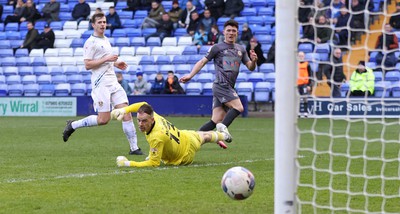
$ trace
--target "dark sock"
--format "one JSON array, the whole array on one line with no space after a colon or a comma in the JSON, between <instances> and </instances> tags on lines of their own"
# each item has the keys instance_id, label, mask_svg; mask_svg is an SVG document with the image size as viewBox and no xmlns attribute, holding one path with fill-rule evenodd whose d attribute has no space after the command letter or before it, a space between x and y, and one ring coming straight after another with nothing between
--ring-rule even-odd
<instances>
[{"instance_id":1,"label":"dark sock","mask_svg":"<svg viewBox=\"0 0 400 214\"><path fill-rule=\"evenodd\" d=\"M215 129L216 125L216 123L215 123L211 120L207 122L208 123L202 124L204 125L200 127L199 131L210 131Z\"/></svg>"},{"instance_id":2,"label":"dark sock","mask_svg":"<svg viewBox=\"0 0 400 214\"><path fill-rule=\"evenodd\" d=\"M233 108L229 109L222 122L226 127L230 127L229 126L237 116L241 114L241 112Z\"/></svg>"}]
</instances>

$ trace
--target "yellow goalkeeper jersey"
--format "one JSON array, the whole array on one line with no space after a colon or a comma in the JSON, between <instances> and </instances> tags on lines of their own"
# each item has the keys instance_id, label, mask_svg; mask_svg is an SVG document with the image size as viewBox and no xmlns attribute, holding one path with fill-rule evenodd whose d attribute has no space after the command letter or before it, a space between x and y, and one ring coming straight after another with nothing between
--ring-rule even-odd
<instances>
[{"instance_id":1,"label":"yellow goalkeeper jersey","mask_svg":"<svg viewBox=\"0 0 400 214\"><path fill-rule=\"evenodd\" d=\"M170 122L163 117L154 112L154 123L153 127L149 132L145 134L146 139L150 146L149 157L147 161L140 162L136 162L132 161L130 165L136 167L159 166L162 159L165 164L174 165L179 165L187 154L191 142L189 141L191 132L190 131L180 130L176 127ZM126 112L137 112L140 107L147 102L141 102L139 103L135 103L125 108Z\"/></svg>"}]
</instances>

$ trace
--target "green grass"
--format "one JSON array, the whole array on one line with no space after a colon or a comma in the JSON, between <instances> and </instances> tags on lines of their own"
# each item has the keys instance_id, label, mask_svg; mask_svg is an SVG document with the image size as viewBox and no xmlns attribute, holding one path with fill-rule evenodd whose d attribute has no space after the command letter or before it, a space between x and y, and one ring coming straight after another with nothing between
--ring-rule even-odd
<instances>
[{"instance_id":1,"label":"green grass","mask_svg":"<svg viewBox=\"0 0 400 214\"><path fill-rule=\"evenodd\" d=\"M67 118L58 117L0 117L0 213L273 213L274 195L273 145L274 121L270 118L237 118L230 128L235 140L226 151L213 144L205 144L196 155L194 163L190 166L150 168L141 169L116 167L115 158L120 155L126 155L129 148L119 122L113 120L108 126L80 129L75 132L68 143L62 142L61 133ZM349 213L344 209L349 206L356 214L358 210L381 213L388 212L397 213L400 209L400 185L399 136L400 130L398 120L382 120L354 121L301 119L299 123L300 137L301 141L298 161L302 167L311 166L318 170L302 169L300 175L300 183L322 188L318 191L305 185L298 188L298 196L301 201L314 202L318 207L314 208L306 204L301 205L302 213L332 213L328 206L342 208L334 213ZM228 168L239 165L244 166L254 173L256 181L255 191L249 199L242 201L234 201L227 197L220 188L221 177ZM183 117L167 117L180 129L197 129L209 118ZM146 154L149 148L142 133L138 133L139 145ZM379 177L363 178L364 175L390 177L394 179L385 181ZM143 160L146 156L128 156L137 161ZM394 198L385 200L378 194L385 194ZM331 187L336 192L329 192L326 187ZM353 192L352 197L342 192ZM323 171L328 169L336 175ZM350 160L345 156L350 155L354 158ZM339 174L348 171L349 175Z\"/></svg>"},{"instance_id":2,"label":"green grass","mask_svg":"<svg viewBox=\"0 0 400 214\"><path fill-rule=\"evenodd\" d=\"M190 166L150 168L142 169L116 167L115 157L128 154L129 147L119 121L112 121L108 126L79 129L73 134L68 143L62 141L61 134L67 118L39 117L0 117L0 213L273 213L273 120L256 118L238 118L229 128L235 139L226 151L213 144L205 144L196 155L194 163ZM220 181L227 168L242 165L252 171L256 179L255 191L249 199L242 201L234 201L224 194L220 186ZM181 117L167 118L181 129L197 129L209 118ZM147 153L149 148L142 133L138 133L139 146ZM129 156L128 158L138 161L144 160L145 156Z\"/></svg>"}]
</instances>

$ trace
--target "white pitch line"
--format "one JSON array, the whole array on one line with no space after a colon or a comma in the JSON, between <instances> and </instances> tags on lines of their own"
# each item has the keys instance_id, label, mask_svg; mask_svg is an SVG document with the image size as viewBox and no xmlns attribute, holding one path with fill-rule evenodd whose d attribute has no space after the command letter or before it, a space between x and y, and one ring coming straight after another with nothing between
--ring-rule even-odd
<instances>
[{"instance_id":1,"label":"white pitch line","mask_svg":"<svg viewBox=\"0 0 400 214\"><path fill-rule=\"evenodd\" d=\"M120 169L113 172L101 173L88 173L70 174L51 177L37 178L32 178L22 179L18 178L14 179L8 179L0 182L0 184L11 183L21 183L41 181L54 180L58 179L81 178L89 177L104 176L123 174L129 174L141 172L148 172L164 170L177 169L184 167L195 168L204 167L217 166L221 166L234 164L249 163L268 161L273 161L275 158L268 158L266 159L244 160L243 161L233 162L214 163L200 164L194 164L186 166L175 166L152 168L118 168Z\"/></svg>"}]
</instances>

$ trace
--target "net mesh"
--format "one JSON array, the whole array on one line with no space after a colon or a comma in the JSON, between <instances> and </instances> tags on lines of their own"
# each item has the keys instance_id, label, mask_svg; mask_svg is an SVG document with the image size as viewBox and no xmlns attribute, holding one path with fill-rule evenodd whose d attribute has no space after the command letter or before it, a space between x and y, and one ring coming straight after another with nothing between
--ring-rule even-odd
<instances>
[{"instance_id":1,"label":"net mesh","mask_svg":"<svg viewBox=\"0 0 400 214\"><path fill-rule=\"evenodd\" d=\"M320 71L313 73L314 86L319 85L309 97L313 98L313 105L308 107L311 118L298 120L298 130L299 136L297 148L297 180L296 201L298 213L400 213L400 124L398 110L400 106L397 102L389 102L390 99L397 99L393 90L399 79L393 79L379 91L380 81L384 81L388 73L395 72L397 60L391 64L386 62L388 53L392 53L396 56L398 49L392 51L376 46L376 41L395 10L396 1L358 1L364 5L361 10L355 9L351 3L331 0L318 2L306 1L300 1L299 9L310 10L311 15L305 19L301 19L304 14L299 10L299 18L300 34L298 38L299 50L306 52L306 60L310 62L313 71ZM343 71L348 80L360 61L366 61L366 66L374 70L375 78L381 75L383 79L375 79L375 92L373 98L350 98L348 91L348 83L340 84L340 94L342 98L332 97L332 89L326 84L334 79L332 72L325 74L322 68L326 65L335 67L335 63L331 54L335 48L341 48L343 56ZM349 18L345 25L337 27L335 23L326 24L333 31L332 36L325 42L318 42L317 28L321 27L321 23L315 23L321 14L326 14L329 21L334 20L340 9L336 8L337 1L348 8ZM370 53L384 51L382 62L377 62ZM319 105L326 108L328 112L322 116L312 111L317 109ZM309 38L305 38L308 31L307 26L315 33ZM341 29L347 31L347 37L338 35ZM358 16L363 23L354 23L354 16ZM378 109L377 105L382 111L371 115L371 111ZM318 99L321 95L331 97L324 99ZM331 2L322 6L321 2ZM326 101L327 106L323 106L322 101ZM310 23L309 17L313 18ZM324 50L327 46L329 51ZM321 92L325 86L326 90Z\"/></svg>"}]
</instances>

